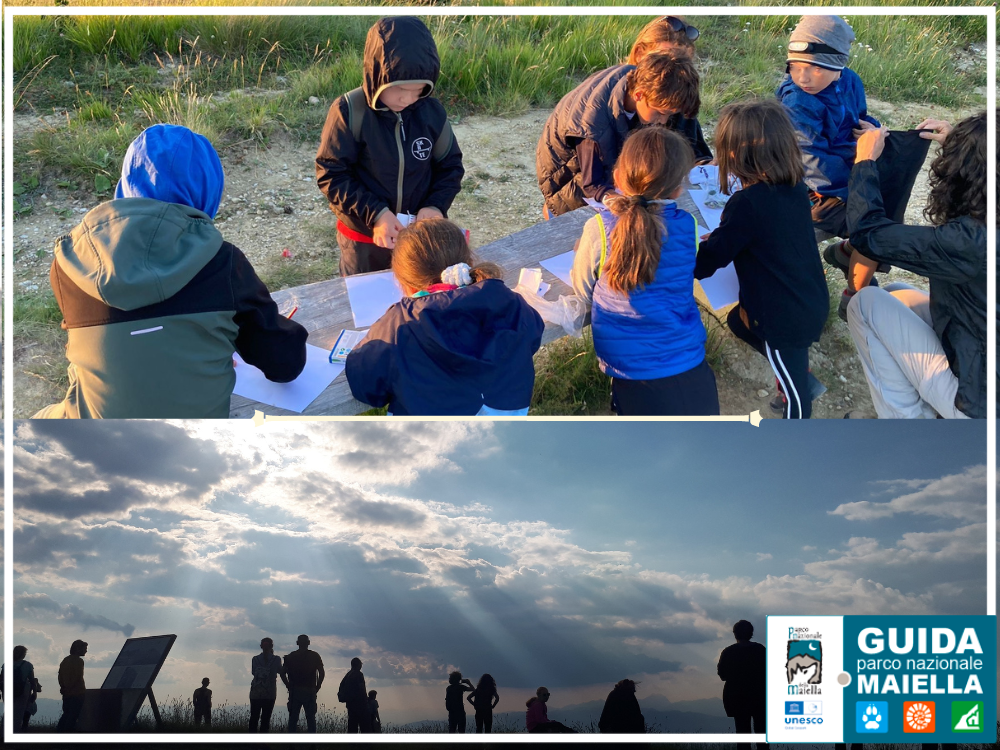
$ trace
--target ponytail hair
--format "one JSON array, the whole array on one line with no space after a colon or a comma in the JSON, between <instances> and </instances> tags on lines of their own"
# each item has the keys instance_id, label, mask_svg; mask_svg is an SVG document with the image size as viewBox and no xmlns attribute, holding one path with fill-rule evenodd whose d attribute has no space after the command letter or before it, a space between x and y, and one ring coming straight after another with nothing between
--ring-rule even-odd
<instances>
[{"instance_id":1,"label":"ponytail hair","mask_svg":"<svg viewBox=\"0 0 1000 750\"><path fill-rule=\"evenodd\" d=\"M659 264L661 247L666 238L666 229L662 216L662 203L681 186L695 163L693 150L683 137L661 126L650 126L638 130L627 138L615 167L615 180L619 194L609 194L604 203L618 219L611 233L611 248L601 276L611 290L625 295L652 282Z\"/></svg>"},{"instance_id":2,"label":"ponytail hair","mask_svg":"<svg viewBox=\"0 0 1000 750\"><path fill-rule=\"evenodd\" d=\"M400 231L392 255L392 270L399 282L409 288L421 290L442 282L441 275L444 270L459 263L470 265L470 275L474 283L489 279L503 279L503 269L492 263L476 263L466 241L465 233L453 223L442 217L420 221L407 227Z\"/></svg>"}]
</instances>

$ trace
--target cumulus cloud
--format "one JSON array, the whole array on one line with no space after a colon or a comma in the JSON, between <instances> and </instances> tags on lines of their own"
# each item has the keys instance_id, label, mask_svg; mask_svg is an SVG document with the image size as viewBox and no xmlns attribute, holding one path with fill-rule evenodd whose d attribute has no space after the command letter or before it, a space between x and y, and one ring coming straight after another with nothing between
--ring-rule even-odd
<instances>
[{"instance_id":1,"label":"cumulus cloud","mask_svg":"<svg viewBox=\"0 0 1000 750\"><path fill-rule=\"evenodd\" d=\"M909 513L969 521L985 519L986 507L986 465L976 465L956 474L947 475L937 479L917 480L888 480L877 483L886 486L884 492L893 493L908 490L886 502L860 501L841 504L828 513L842 516L849 520L870 520L889 517L902 513Z\"/></svg>"},{"instance_id":2,"label":"cumulus cloud","mask_svg":"<svg viewBox=\"0 0 1000 750\"><path fill-rule=\"evenodd\" d=\"M103 616L87 612L74 605L61 605L49 596L43 593L23 593L15 597L15 610L35 615L43 614L46 618L53 617L68 624L81 627L85 630L94 627L122 633L130 638L136 627L130 624L122 625Z\"/></svg>"}]
</instances>

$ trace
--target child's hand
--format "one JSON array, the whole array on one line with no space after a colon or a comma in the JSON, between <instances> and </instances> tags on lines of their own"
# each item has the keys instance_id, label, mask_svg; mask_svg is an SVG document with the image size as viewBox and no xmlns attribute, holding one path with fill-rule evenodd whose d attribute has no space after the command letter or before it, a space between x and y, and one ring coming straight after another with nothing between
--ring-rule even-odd
<instances>
[{"instance_id":1,"label":"child's hand","mask_svg":"<svg viewBox=\"0 0 1000 750\"><path fill-rule=\"evenodd\" d=\"M386 211L378 220L373 228L373 240L376 245L393 250L398 233L404 228L395 215L390 211Z\"/></svg>"},{"instance_id":2,"label":"child's hand","mask_svg":"<svg viewBox=\"0 0 1000 750\"><path fill-rule=\"evenodd\" d=\"M872 130L876 130L879 128L867 121L861 120L859 123L859 127L852 130L853 137L857 140L867 131Z\"/></svg>"},{"instance_id":3,"label":"child's hand","mask_svg":"<svg viewBox=\"0 0 1000 750\"><path fill-rule=\"evenodd\" d=\"M921 132L919 137L936 141L939 143L943 142L953 129L952 125L946 121L927 118L915 127L919 130L929 129L934 132Z\"/></svg>"},{"instance_id":4,"label":"child's hand","mask_svg":"<svg viewBox=\"0 0 1000 750\"><path fill-rule=\"evenodd\" d=\"M416 221L420 221L428 219L439 218L444 218L442 212L436 208L432 207L425 207L420 209L416 215Z\"/></svg>"},{"instance_id":5,"label":"child's hand","mask_svg":"<svg viewBox=\"0 0 1000 750\"><path fill-rule=\"evenodd\" d=\"M884 148L885 139L889 133L888 129L883 127L879 129L866 130L858 140L856 154L856 162L860 162L866 160L876 160L881 154Z\"/></svg>"},{"instance_id":6,"label":"child's hand","mask_svg":"<svg viewBox=\"0 0 1000 750\"><path fill-rule=\"evenodd\" d=\"M708 233L701 235L699 238L700 241L703 242L708 240L712 233L713 232L708 232Z\"/></svg>"}]
</instances>

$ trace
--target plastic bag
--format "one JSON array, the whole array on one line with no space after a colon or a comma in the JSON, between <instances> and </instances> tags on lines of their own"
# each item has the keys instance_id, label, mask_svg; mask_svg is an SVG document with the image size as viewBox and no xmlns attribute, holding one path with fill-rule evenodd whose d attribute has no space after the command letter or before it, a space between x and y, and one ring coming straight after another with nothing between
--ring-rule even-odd
<instances>
[{"instance_id":1,"label":"plastic bag","mask_svg":"<svg viewBox=\"0 0 1000 750\"><path fill-rule=\"evenodd\" d=\"M537 311L544 321L560 326L568 335L578 338L582 337L582 330L589 310L584 300L576 295L563 295L553 301L545 299L534 291L519 285L513 290L521 295L530 306Z\"/></svg>"}]
</instances>

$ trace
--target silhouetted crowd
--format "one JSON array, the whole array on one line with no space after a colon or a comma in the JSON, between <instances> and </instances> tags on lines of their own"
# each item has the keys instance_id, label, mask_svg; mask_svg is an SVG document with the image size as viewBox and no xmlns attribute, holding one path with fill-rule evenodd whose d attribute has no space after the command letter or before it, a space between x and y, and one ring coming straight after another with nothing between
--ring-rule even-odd
<instances>
[{"instance_id":1,"label":"silhouetted crowd","mask_svg":"<svg viewBox=\"0 0 1000 750\"><path fill-rule=\"evenodd\" d=\"M297 648L283 658L275 655L273 639L266 637L260 641L261 652L251 659L249 733L269 733L279 678L287 690L288 733L298 732L300 714L304 713L307 733L316 733L317 696L326 676L321 655L309 649L310 639L304 633L296 639ZM722 651L718 664L718 676L725 682L723 701L727 716L733 717L737 734L765 733L765 646L751 641L754 626L743 619L732 627L737 642ZM473 707L476 733L492 733L493 712L500 700L496 681L490 673L483 674L476 685L458 671L450 672L445 694L449 733L466 733L467 725L466 702ZM381 733L382 727L376 690L367 691L361 658L354 658L338 689L337 700L346 706L348 733ZM86 694L83 659L89 644L79 639L71 644L70 653L59 665L58 680L64 706L56 731L75 732ZM601 734L645 734L646 726L636 695L636 681L623 678L608 694L598 725ZM9 715L19 719L13 731L24 732L36 710L36 697L42 688L27 657L27 648L20 645L13 648L13 704ZM552 694L543 685L526 701L525 728L532 734L575 733L575 729L548 717L547 704ZM212 692L208 676L191 696L195 726L212 727ZM749 750L750 743L738 743L737 750ZM0 692L3 687L4 668L0 668ZM767 750L767 743L757 743L758 750Z\"/></svg>"}]
</instances>

